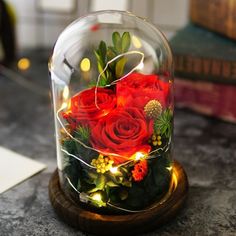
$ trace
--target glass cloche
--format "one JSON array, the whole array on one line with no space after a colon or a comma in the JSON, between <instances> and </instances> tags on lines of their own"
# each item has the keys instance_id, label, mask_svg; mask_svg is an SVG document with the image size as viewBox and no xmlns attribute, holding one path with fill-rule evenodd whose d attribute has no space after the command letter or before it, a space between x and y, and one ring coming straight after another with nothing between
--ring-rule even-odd
<instances>
[{"instance_id":1,"label":"glass cloche","mask_svg":"<svg viewBox=\"0 0 236 236\"><path fill-rule=\"evenodd\" d=\"M86 207L94 211L123 213L144 211L154 204L163 202L168 195L172 182L172 153L171 149L173 124L173 63L172 54L167 41L161 32L148 22L130 13L118 11L102 11L90 14L75 21L66 28L60 35L56 43L49 65L54 106L58 169L61 188L68 197L81 206Z\"/></svg>"}]
</instances>

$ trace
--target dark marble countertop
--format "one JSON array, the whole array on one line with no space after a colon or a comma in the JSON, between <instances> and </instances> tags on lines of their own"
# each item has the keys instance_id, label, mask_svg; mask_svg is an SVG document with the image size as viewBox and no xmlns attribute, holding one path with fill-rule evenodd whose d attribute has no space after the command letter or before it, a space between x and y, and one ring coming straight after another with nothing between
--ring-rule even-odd
<instances>
[{"instance_id":1,"label":"dark marble countertop","mask_svg":"<svg viewBox=\"0 0 236 236\"><path fill-rule=\"evenodd\" d=\"M0 195L0 236L51 235L65 236L70 235L86 235L62 223L54 212L50 204L48 196L48 185L49 179L56 166L56 159L54 138L53 115L49 95L49 82L47 72L47 64L46 60L48 53L38 50L33 56L31 69L23 74L29 82L35 84L36 88L26 84L28 89L22 87L20 78L10 79L6 76L0 75L0 145L47 164L48 168L39 174L25 181L21 184ZM201 236L208 235L217 235L230 236L236 235L236 129L236 125L231 124L198 115L185 110L177 110L175 118L175 141L174 156L184 167L188 175L190 187L187 201L184 208L175 219L153 232L146 234L150 236L159 235L167 236L172 235L197 235Z\"/></svg>"}]
</instances>

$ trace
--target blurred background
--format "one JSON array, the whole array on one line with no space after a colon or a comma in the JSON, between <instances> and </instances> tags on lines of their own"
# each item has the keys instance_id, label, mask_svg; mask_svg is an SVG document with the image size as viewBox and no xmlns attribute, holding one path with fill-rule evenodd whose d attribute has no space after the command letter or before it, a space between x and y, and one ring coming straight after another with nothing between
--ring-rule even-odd
<instances>
[{"instance_id":1,"label":"blurred background","mask_svg":"<svg viewBox=\"0 0 236 236\"><path fill-rule=\"evenodd\" d=\"M147 2L140 0L121 0L117 1L101 0L51 0L53 1L37 0L28 1L26 0L4 0L9 5L11 17L12 17L16 28L17 44L18 50L23 50L27 48L47 47L51 48L61 31L71 22L75 19L84 15L92 11L107 9L111 9L128 10L139 16L146 18L161 28L164 32L169 37L177 30L185 25L188 21L188 12L189 0L179 0L175 1L167 0L152 0Z\"/></svg>"}]
</instances>

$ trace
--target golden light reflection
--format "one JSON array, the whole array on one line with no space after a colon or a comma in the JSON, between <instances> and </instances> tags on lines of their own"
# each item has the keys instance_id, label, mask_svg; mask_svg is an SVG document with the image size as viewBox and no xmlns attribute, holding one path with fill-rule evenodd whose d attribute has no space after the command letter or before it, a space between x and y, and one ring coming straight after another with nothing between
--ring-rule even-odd
<instances>
[{"instance_id":1,"label":"golden light reflection","mask_svg":"<svg viewBox=\"0 0 236 236\"><path fill-rule=\"evenodd\" d=\"M83 72L88 72L90 69L91 65L90 64L90 60L88 58L84 58L84 60L83 58L80 64L80 67Z\"/></svg>"},{"instance_id":2,"label":"golden light reflection","mask_svg":"<svg viewBox=\"0 0 236 236\"><path fill-rule=\"evenodd\" d=\"M111 173L116 174L118 172L118 168L116 167L111 167L110 170Z\"/></svg>"},{"instance_id":3,"label":"golden light reflection","mask_svg":"<svg viewBox=\"0 0 236 236\"><path fill-rule=\"evenodd\" d=\"M69 87L67 86L66 85L63 91L63 99L66 100L68 99L69 95Z\"/></svg>"},{"instance_id":4,"label":"golden light reflection","mask_svg":"<svg viewBox=\"0 0 236 236\"><path fill-rule=\"evenodd\" d=\"M143 158L144 156L145 158L145 154L141 152L136 152L133 156L132 160L133 159L137 161Z\"/></svg>"},{"instance_id":5,"label":"golden light reflection","mask_svg":"<svg viewBox=\"0 0 236 236\"><path fill-rule=\"evenodd\" d=\"M172 177L173 185L174 189L177 187L178 183L178 177L175 172L174 174L173 172Z\"/></svg>"},{"instance_id":6,"label":"golden light reflection","mask_svg":"<svg viewBox=\"0 0 236 236\"><path fill-rule=\"evenodd\" d=\"M17 65L19 70L25 70L29 69L29 68L31 64L29 59L27 58L22 58L18 61Z\"/></svg>"},{"instance_id":7,"label":"golden light reflection","mask_svg":"<svg viewBox=\"0 0 236 236\"><path fill-rule=\"evenodd\" d=\"M139 65L138 63L137 70L142 70L144 67L144 63L142 61Z\"/></svg>"},{"instance_id":8,"label":"golden light reflection","mask_svg":"<svg viewBox=\"0 0 236 236\"><path fill-rule=\"evenodd\" d=\"M132 42L134 46L134 47L138 49L142 47L142 44L140 40L137 36L133 35L132 38Z\"/></svg>"},{"instance_id":9,"label":"golden light reflection","mask_svg":"<svg viewBox=\"0 0 236 236\"><path fill-rule=\"evenodd\" d=\"M61 108L59 109L63 110L63 109L67 108L67 103L65 102L63 102Z\"/></svg>"},{"instance_id":10,"label":"golden light reflection","mask_svg":"<svg viewBox=\"0 0 236 236\"><path fill-rule=\"evenodd\" d=\"M91 198L95 201L101 201L102 199L102 198L101 194L97 193L95 193Z\"/></svg>"}]
</instances>

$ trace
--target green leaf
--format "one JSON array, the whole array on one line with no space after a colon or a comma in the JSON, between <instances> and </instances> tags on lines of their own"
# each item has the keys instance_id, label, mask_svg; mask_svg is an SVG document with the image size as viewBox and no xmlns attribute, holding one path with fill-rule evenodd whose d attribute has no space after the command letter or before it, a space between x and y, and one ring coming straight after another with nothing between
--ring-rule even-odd
<instances>
[{"instance_id":1,"label":"green leaf","mask_svg":"<svg viewBox=\"0 0 236 236\"><path fill-rule=\"evenodd\" d=\"M121 37L119 33L118 32L114 32L112 35L112 39L114 46L114 47L119 53L121 50L121 44L122 40L121 42Z\"/></svg>"},{"instance_id":2,"label":"green leaf","mask_svg":"<svg viewBox=\"0 0 236 236\"><path fill-rule=\"evenodd\" d=\"M106 77L100 77L100 80L98 85L103 87L103 86L107 85L107 81Z\"/></svg>"},{"instance_id":3,"label":"green leaf","mask_svg":"<svg viewBox=\"0 0 236 236\"><path fill-rule=\"evenodd\" d=\"M103 76L104 76L104 72L103 71L104 69L101 63L99 61L98 63L98 70L102 77ZM102 72L103 74L101 74Z\"/></svg>"},{"instance_id":4,"label":"green leaf","mask_svg":"<svg viewBox=\"0 0 236 236\"><path fill-rule=\"evenodd\" d=\"M95 180L98 178L98 174L96 172L89 170L84 169L84 173L85 171L88 178L93 180L93 183L95 183Z\"/></svg>"},{"instance_id":5,"label":"green leaf","mask_svg":"<svg viewBox=\"0 0 236 236\"><path fill-rule=\"evenodd\" d=\"M111 181L108 181L106 184L106 186L113 187L118 187L119 185Z\"/></svg>"},{"instance_id":6,"label":"green leaf","mask_svg":"<svg viewBox=\"0 0 236 236\"><path fill-rule=\"evenodd\" d=\"M95 184L93 185L94 187L88 191L88 193L92 193L100 190L103 190L105 186L106 180L105 176L100 174L101 175L96 175L96 178L94 174L91 182L92 182ZM89 172L90 177L92 173L93 172Z\"/></svg>"},{"instance_id":7,"label":"green leaf","mask_svg":"<svg viewBox=\"0 0 236 236\"><path fill-rule=\"evenodd\" d=\"M109 59L109 60L115 57L117 54L114 48L114 47L109 46L107 51L107 55Z\"/></svg>"},{"instance_id":8,"label":"green leaf","mask_svg":"<svg viewBox=\"0 0 236 236\"><path fill-rule=\"evenodd\" d=\"M105 42L103 41L101 41L99 45L99 47L100 55L103 61L106 61L107 47Z\"/></svg>"},{"instance_id":9,"label":"green leaf","mask_svg":"<svg viewBox=\"0 0 236 236\"><path fill-rule=\"evenodd\" d=\"M107 54L107 60L111 61L109 60L111 60L117 55L113 48L114 47L108 47ZM114 72L116 63L114 60L113 62L109 64L109 67L112 72L113 70Z\"/></svg>"},{"instance_id":10,"label":"green leaf","mask_svg":"<svg viewBox=\"0 0 236 236\"><path fill-rule=\"evenodd\" d=\"M117 62L116 66L116 70L115 74L116 72L116 77L119 78L123 75L124 69L125 63L126 65L127 59L124 57L122 58Z\"/></svg>"},{"instance_id":11,"label":"green leaf","mask_svg":"<svg viewBox=\"0 0 236 236\"><path fill-rule=\"evenodd\" d=\"M127 180L128 181L124 181L123 180L122 185L128 187L132 187L132 182Z\"/></svg>"},{"instance_id":12,"label":"green leaf","mask_svg":"<svg viewBox=\"0 0 236 236\"><path fill-rule=\"evenodd\" d=\"M108 61L112 60L114 58L118 55L119 55L123 52L125 52L129 49L131 38L130 40L130 35L128 32L124 32L122 36L122 38L119 32L114 32L112 35L112 39L113 45L107 46L105 42L101 41L99 45L97 50L93 50L97 61L98 72L103 74L100 76L101 80L99 83L99 86L105 86L109 84L113 81L119 78L123 75L124 67L127 61L127 59L122 58L118 61L115 61L109 64L105 72L103 73L102 73Z\"/></svg>"},{"instance_id":13,"label":"green leaf","mask_svg":"<svg viewBox=\"0 0 236 236\"><path fill-rule=\"evenodd\" d=\"M106 179L104 175L99 175L97 179L95 181L96 188L99 190L103 190L105 186Z\"/></svg>"},{"instance_id":14,"label":"green leaf","mask_svg":"<svg viewBox=\"0 0 236 236\"><path fill-rule=\"evenodd\" d=\"M131 40L129 32L124 32L122 36L122 52L127 52L130 46L131 42Z\"/></svg>"},{"instance_id":15,"label":"green leaf","mask_svg":"<svg viewBox=\"0 0 236 236\"><path fill-rule=\"evenodd\" d=\"M99 50L94 50L94 54L95 54L97 60L100 60Z\"/></svg>"}]
</instances>

